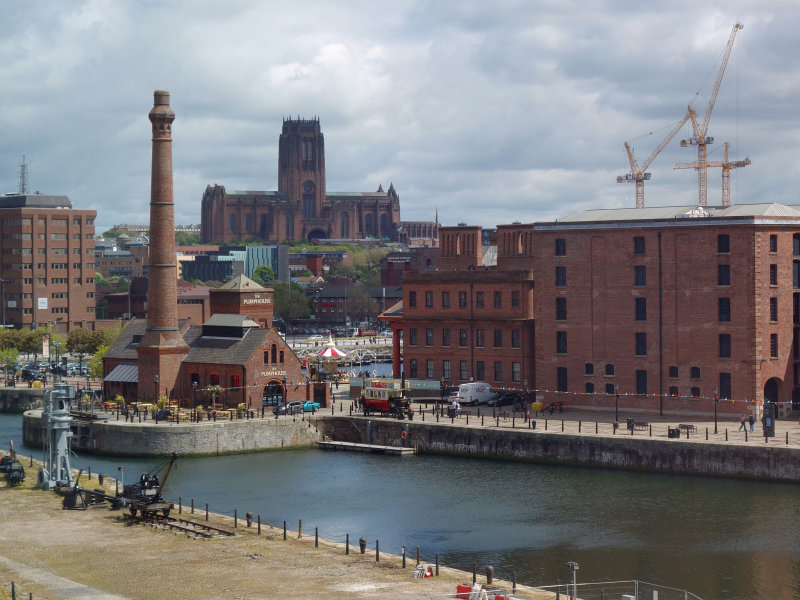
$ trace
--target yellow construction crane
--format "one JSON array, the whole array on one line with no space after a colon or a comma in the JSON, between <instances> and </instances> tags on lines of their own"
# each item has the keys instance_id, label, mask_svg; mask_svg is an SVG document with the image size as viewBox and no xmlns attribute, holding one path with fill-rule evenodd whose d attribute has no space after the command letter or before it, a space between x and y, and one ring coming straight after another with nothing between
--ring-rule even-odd
<instances>
[{"instance_id":1,"label":"yellow construction crane","mask_svg":"<svg viewBox=\"0 0 800 600\"><path fill-rule=\"evenodd\" d=\"M691 107L686 114L673 128L667 136L651 154L645 161L640 168L634 156L632 149L627 141L624 143L631 167L631 172L617 177L617 183L628 183L632 182L636 184L636 208L644 208L644 181L651 179L651 173L645 171L662 150L673 138L680 129L693 114Z\"/></svg>"},{"instance_id":2,"label":"yellow construction crane","mask_svg":"<svg viewBox=\"0 0 800 600\"><path fill-rule=\"evenodd\" d=\"M688 139L681 141L681 147L697 146L698 156L695 168L698 174L698 202L700 206L707 206L707 144L713 144L714 138L706 135L708 125L725 70L737 32L744 27L741 23L735 23L731 32L721 63L715 84L709 102L702 124L698 124L693 115L691 119L694 134ZM692 112L691 107L688 108Z\"/></svg>"},{"instance_id":3,"label":"yellow construction crane","mask_svg":"<svg viewBox=\"0 0 800 600\"><path fill-rule=\"evenodd\" d=\"M715 161L707 162L705 166L713 168L722 167L722 206L730 206L730 170L734 168L738 168L747 166L751 164L749 156L742 160L732 162L728 160L728 142L726 142L724 148L724 157L722 161ZM696 169L698 164L696 161L691 163L678 163L673 169Z\"/></svg>"}]
</instances>

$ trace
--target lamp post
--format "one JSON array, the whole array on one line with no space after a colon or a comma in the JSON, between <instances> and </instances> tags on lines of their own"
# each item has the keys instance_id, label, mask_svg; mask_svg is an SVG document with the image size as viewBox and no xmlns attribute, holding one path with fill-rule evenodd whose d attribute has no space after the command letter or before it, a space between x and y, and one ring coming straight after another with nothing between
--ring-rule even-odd
<instances>
[{"instance_id":1,"label":"lamp post","mask_svg":"<svg viewBox=\"0 0 800 600\"><path fill-rule=\"evenodd\" d=\"M615 402L615 422L619 422L618 406L619 396L619 386L618 384L614 384Z\"/></svg>"},{"instance_id":2,"label":"lamp post","mask_svg":"<svg viewBox=\"0 0 800 600\"><path fill-rule=\"evenodd\" d=\"M572 561L567 563L567 565L570 569L572 573L572 579L573 583L572 588L572 592L570 596L571 599L574 600L577 598L577 592L576 573L579 568L579 563Z\"/></svg>"},{"instance_id":3,"label":"lamp post","mask_svg":"<svg viewBox=\"0 0 800 600\"><path fill-rule=\"evenodd\" d=\"M195 423L197 421L196 398L196 394L198 383L197 379L192 381L193 397L193 408L192 417Z\"/></svg>"},{"instance_id":4,"label":"lamp post","mask_svg":"<svg viewBox=\"0 0 800 600\"><path fill-rule=\"evenodd\" d=\"M154 402L156 406L157 409L158 407L159 391L159 376L157 373L154 377L155 391L155 395Z\"/></svg>"},{"instance_id":5,"label":"lamp post","mask_svg":"<svg viewBox=\"0 0 800 600\"><path fill-rule=\"evenodd\" d=\"M713 390L714 412L714 434L718 434L717 406L718 402L718 388L714 387Z\"/></svg>"}]
</instances>

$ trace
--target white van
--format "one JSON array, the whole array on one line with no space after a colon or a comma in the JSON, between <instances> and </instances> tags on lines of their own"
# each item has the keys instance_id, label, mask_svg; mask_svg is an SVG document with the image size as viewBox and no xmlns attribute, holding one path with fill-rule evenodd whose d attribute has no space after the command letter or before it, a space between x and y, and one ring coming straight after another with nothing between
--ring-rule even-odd
<instances>
[{"instance_id":1,"label":"white van","mask_svg":"<svg viewBox=\"0 0 800 600\"><path fill-rule=\"evenodd\" d=\"M459 403L463 405L470 405L487 404L497 397L497 393L493 391L490 385L484 382L473 382L459 385L458 391L456 397Z\"/></svg>"}]
</instances>

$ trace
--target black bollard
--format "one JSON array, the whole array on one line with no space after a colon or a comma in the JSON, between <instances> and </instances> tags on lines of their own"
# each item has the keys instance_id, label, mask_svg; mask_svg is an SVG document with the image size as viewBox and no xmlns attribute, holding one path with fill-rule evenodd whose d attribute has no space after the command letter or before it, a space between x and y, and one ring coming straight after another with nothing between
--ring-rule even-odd
<instances>
[{"instance_id":1,"label":"black bollard","mask_svg":"<svg viewBox=\"0 0 800 600\"><path fill-rule=\"evenodd\" d=\"M237 528L238 526L238 509L234 509L234 528Z\"/></svg>"},{"instance_id":2,"label":"black bollard","mask_svg":"<svg viewBox=\"0 0 800 600\"><path fill-rule=\"evenodd\" d=\"M349 533L346 533L346 555L349 555L350 551L349 550Z\"/></svg>"},{"instance_id":3,"label":"black bollard","mask_svg":"<svg viewBox=\"0 0 800 600\"><path fill-rule=\"evenodd\" d=\"M420 546L417 546L416 549L416 564L418 567L421 563L420 550Z\"/></svg>"},{"instance_id":4,"label":"black bollard","mask_svg":"<svg viewBox=\"0 0 800 600\"><path fill-rule=\"evenodd\" d=\"M365 554L366 548L366 539L362 536L359 540L359 547L361 555Z\"/></svg>"},{"instance_id":5,"label":"black bollard","mask_svg":"<svg viewBox=\"0 0 800 600\"><path fill-rule=\"evenodd\" d=\"M402 568L405 569L406 567L406 547L404 546L402 546Z\"/></svg>"},{"instance_id":6,"label":"black bollard","mask_svg":"<svg viewBox=\"0 0 800 600\"><path fill-rule=\"evenodd\" d=\"M379 562L380 558L379 549L379 540L376 539L376 562Z\"/></svg>"},{"instance_id":7,"label":"black bollard","mask_svg":"<svg viewBox=\"0 0 800 600\"><path fill-rule=\"evenodd\" d=\"M319 546L319 540L318 531L318 527L315 527L315 548L318 548Z\"/></svg>"},{"instance_id":8,"label":"black bollard","mask_svg":"<svg viewBox=\"0 0 800 600\"><path fill-rule=\"evenodd\" d=\"M582 431L582 423L579 419L579 433L583 432Z\"/></svg>"},{"instance_id":9,"label":"black bollard","mask_svg":"<svg viewBox=\"0 0 800 600\"><path fill-rule=\"evenodd\" d=\"M561 431L564 432L564 421L562 418L561 423Z\"/></svg>"},{"instance_id":10,"label":"black bollard","mask_svg":"<svg viewBox=\"0 0 800 600\"><path fill-rule=\"evenodd\" d=\"M597 421L596 422L596 429L595 433L598 434L599 432L599 425Z\"/></svg>"},{"instance_id":11,"label":"black bollard","mask_svg":"<svg viewBox=\"0 0 800 600\"><path fill-rule=\"evenodd\" d=\"M706 427L705 435L705 439L708 440L709 438L709 434L708 427Z\"/></svg>"},{"instance_id":12,"label":"black bollard","mask_svg":"<svg viewBox=\"0 0 800 600\"><path fill-rule=\"evenodd\" d=\"M179 495L179 501L178 503L179 507L179 514L182 514L182 499Z\"/></svg>"},{"instance_id":13,"label":"black bollard","mask_svg":"<svg viewBox=\"0 0 800 600\"><path fill-rule=\"evenodd\" d=\"M496 426L499 427L499 417L496 417Z\"/></svg>"},{"instance_id":14,"label":"black bollard","mask_svg":"<svg viewBox=\"0 0 800 600\"><path fill-rule=\"evenodd\" d=\"M194 500L192 497L191 502L191 511L190 509L191 514L194 514Z\"/></svg>"},{"instance_id":15,"label":"black bollard","mask_svg":"<svg viewBox=\"0 0 800 600\"><path fill-rule=\"evenodd\" d=\"M481 426L484 426L484 416L481 416Z\"/></svg>"},{"instance_id":16,"label":"black bollard","mask_svg":"<svg viewBox=\"0 0 800 600\"><path fill-rule=\"evenodd\" d=\"M287 539L287 527L285 519L283 522L283 540L286 541Z\"/></svg>"},{"instance_id":17,"label":"black bollard","mask_svg":"<svg viewBox=\"0 0 800 600\"><path fill-rule=\"evenodd\" d=\"M477 581L477 567L475 562L473 562L473 585L475 585Z\"/></svg>"},{"instance_id":18,"label":"black bollard","mask_svg":"<svg viewBox=\"0 0 800 600\"><path fill-rule=\"evenodd\" d=\"M205 520L208 521L209 521L209 512L208 503L206 503L205 506Z\"/></svg>"},{"instance_id":19,"label":"black bollard","mask_svg":"<svg viewBox=\"0 0 800 600\"><path fill-rule=\"evenodd\" d=\"M439 553L436 553L435 556L435 572L436 576L439 576Z\"/></svg>"},{"instance_id":20,"label":"black bollard","mask_svg":"<svg viewBox=\"0 0 800 600\"><path fill-rule=\"evenodd\" d=\"M725 441L728 441L728 431L726 427L725 432Z\"/></svg>"},{"instance_id":21,"label":"black bollard","mask_svg":"<svg viewBox=\"0 0 800 600\"><path fill-rule=\"evenodd\" d=\"M491 586L493 582L494 572L493 566L492 565L488 565L485 569L486 581L486 586Z\"/></svg>"},{"instance_id":22,"label":"black bollard","mask_svg":"<svg viewBox=\"0 0 800 600\"><path fill-rule=\"evenodd\" d=\"M514 569L512 572L512 594L516 594L517 589L516 580L516 572Z\"/></svg>"},{"instance_id":23,"label":"black bollard","mask_svg":"<svg viewBox=\"0 0 800 600\"><path fill-rule=\"evenodd\" d=\"M548 421L546 417L545 422L545 431L549 430L548 429Z\"/></svg>"},{"instance_id":24,"label":"black bollard","mask_svg":"<svg viewBox=\"0 0 800 600\"><path fill-rule=\"evenodd\" d=\"M257 533L260 537L261 533L261 520L260 515L257 515Z\"/></svg>"}]
</instances>

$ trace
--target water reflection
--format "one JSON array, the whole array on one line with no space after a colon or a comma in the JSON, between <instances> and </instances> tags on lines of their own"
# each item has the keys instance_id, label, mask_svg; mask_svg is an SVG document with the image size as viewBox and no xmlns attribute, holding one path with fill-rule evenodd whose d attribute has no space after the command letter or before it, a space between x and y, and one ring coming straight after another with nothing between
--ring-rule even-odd
<instances>
[{"instance_id":1,"label":"water reflection","mask_svg":"<svg viewBox=\"0 0 800 600\"><path fill-rule=\"evenodd\" d=\"M208 502L212 511L232 513L234 508L294 527L301 518L306 532L317 526L322 536L342 541L348 532L352 541L363 535L372 543L379 538L382 550L397 553L404 544L411 555L418 544L428 561L439 551L443 563L471 570L474 561L481 573L491 563L499 577L509 578L514 569L520 582L543 586L569 577L565 563L572 560L581 564L580 581L639 579L689 590L706 599L796 598L800 596L800 505L797 486L537 465L519 462L428 457L392 457L321 452L309 450L197 459L180 458L169 482L167 494L188 504L193 497L198 507ZM126 480L151 469L161 460L138 460L81 456L73 458L72 466L116 475L118 466L125 465ZM20 417L0 416L0 440L19 439Z\"/></svg>"}]
</instances>

